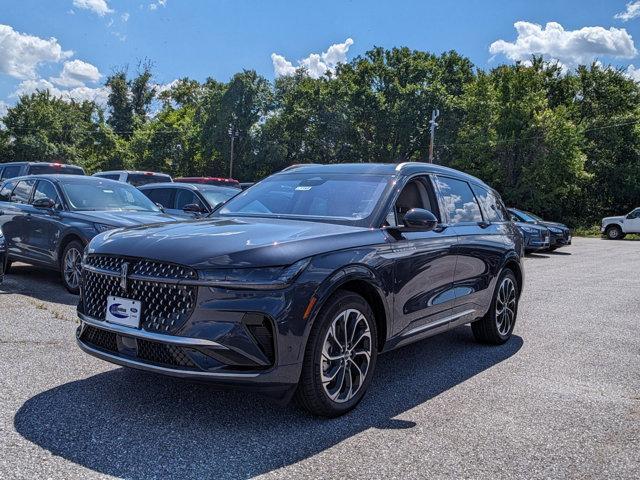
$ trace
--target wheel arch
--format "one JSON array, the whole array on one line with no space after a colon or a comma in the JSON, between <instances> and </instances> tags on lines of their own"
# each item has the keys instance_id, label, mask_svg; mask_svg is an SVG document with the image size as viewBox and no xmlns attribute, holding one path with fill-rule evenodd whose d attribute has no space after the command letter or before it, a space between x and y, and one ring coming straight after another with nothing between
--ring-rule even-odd
<instances>
[{"instance_id":1,"label":"wheel arch","mask_svg":"<svg viewBox=\"0 0 640 480\"><path fill-rule=\"evenodd\" d=\"M514 257L509 257L505 262L502 269L503 270L508 268L513 272L516 277L517 282L518 286L518 295L519 297L523 289L524 275L523 269L520 261Z\"/></svg>"},{"instance_id":2,"label":"wheel arch","mask_svg":"<svg viewBox=\"0 0 640 480\"><path fill-rule=\"evenodd\" d=\"M306 335L307 339L312 326L315 322L317 316L331 296L339 290L352 292L362 296L370 306L374 314L378 336L378 351L382 351L386 343L388 334L391 330L391 313L382 283L369 268L362 266L348 266L335 272L321 284L314 294L316 301L310 317L309 328Z\"/></svg>"},{"instance_id":3,"label":"wheel arch","mask_svg":"<svg viewBox=\"0 0 640 480\"><path fill-rule=\"evenodd\" d=\"M68 244L75 240L79 242L83 247L88 243L82 238L82 236L75 232L69 232L61 240L57 249L57 264L60 266L63 256L64 250Z\"/></svg>"}]
</instances>

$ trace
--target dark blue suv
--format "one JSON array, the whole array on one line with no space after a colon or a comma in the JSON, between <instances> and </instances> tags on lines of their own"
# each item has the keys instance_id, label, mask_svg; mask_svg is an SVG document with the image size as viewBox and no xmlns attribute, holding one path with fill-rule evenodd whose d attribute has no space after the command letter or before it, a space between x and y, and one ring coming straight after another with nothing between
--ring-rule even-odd
<instances>
[{"instance_id":1,"label":"dark blue suv","mask_svg":"<svg viewBox=\"0 0 640 480\"><path fill-rule=\"evenodd\" d=\"M287 401L295 394L302 405L316 415L339 416L359 403L371 381L378 354L470 322L476 339L493 345L509 341L516 321L518 302L523 283L522 238L496 192L477 178L443 167L418 163L393 164L300 165L274 175L235 196L207 219L102 233L90 242L84 257L77 337L80 347L90 354L113 363L164 374L262 390Z\"/></svg>"},{"instance_id":2,"label":"dark blue suv","mask_svg":"<svg viewBox=\"0 0 640 480\"><path fill-rule=\"evenodd\" d=\"M86 244L98 233L116 228L171 221L177 219L160 211L158 207L134 187L115 181L77 175L35 175L9 179L0 185L0 226L6 245L6 265L8 270L12 261L19 261L60 270L63 284L71 293L78 293L80 281L80 264L82 252Z\"/></svg>"}]
</instances>

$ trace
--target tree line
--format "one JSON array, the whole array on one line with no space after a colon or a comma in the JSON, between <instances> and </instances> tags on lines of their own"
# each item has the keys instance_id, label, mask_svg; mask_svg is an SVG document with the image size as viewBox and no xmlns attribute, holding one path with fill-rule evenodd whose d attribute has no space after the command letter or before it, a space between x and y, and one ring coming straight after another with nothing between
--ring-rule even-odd
<instances>
[{"instance_id":1,"label":"tree line","mask_svg":"<svg viewBox=\"0 0 640 480\"><path fill-rule=\"evenodd\" d=\"M5 161L56 161L81 165L89 172L111 169L159 170L175 176L228 176L232 136L234 153L233 177L251 182L295 163L382 162L423 161L428 159L430 111L440 109L435 150L436 163L456 168L480 177L501 192L506 203L578 226L590 225L609 214L626 212L640 204L640 86L618 69L594 64L566 72L561 65L534 57L531 62L502 65L487 71L475 67L470 60L453 51L439 55L402 48L375 48L319 78L312 78L303 70L271 82L250 69L237 73L226 83L210 78L203 83L186 77L161 90L154 86L150 64L143 65L134 76L124 70L113 73L106 82L109 92L106 110L93 102L64 101L44 91L22 96L7 112L0 127L0 160Z\"/></svg>"}]
</instances>

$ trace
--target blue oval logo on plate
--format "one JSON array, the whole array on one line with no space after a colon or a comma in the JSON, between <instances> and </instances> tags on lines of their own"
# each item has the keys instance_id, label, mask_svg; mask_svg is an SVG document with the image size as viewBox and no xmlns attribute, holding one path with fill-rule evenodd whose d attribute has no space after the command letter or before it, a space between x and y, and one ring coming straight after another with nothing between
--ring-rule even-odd
<instances>
[{"instance_id":1,"label":"blue oval logo on plate","mask_svg":"<svg viewBox=\"0 0 640 480\"><path fill-rule=\"evenodd\" d=\"M125 308L122 307L121 304L115 303L110 306L109 309L110 314L117 318L124 319L129 317L129 316Z\"/></svg>"}]
</instances>

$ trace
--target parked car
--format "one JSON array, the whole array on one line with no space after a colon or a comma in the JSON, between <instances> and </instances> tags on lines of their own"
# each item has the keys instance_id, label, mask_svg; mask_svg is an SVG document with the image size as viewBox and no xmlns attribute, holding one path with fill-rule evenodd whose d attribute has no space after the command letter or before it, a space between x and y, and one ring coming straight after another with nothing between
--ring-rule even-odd
<instances>
[{"instance_id":1,"label":"parked car","mask_svg":"<svg viewBox=\"0 0 640 480\"><path fill-rule=\"evenodd\" d=\"M539 225L547 228L550 233L550 239L549 246L547 250L552 251L563 246L571 245L572 241L572 233L569 227L561 223L547 221L532 213L518 209L513 208L509 208L509 212L512 216L512 220L528 224Z\"/></svg>"},{"instance_id":2,"label":"parked car","mask_svg":"<svg viewBox=\"0 0 640 480\"><path fill-rule=\"evenodd\" d=\"M143 194L132 186L115 181L87 176L57 175L15 177L0 184L0 224L6 243L8 269L13 261L20 261L60 271L63 285L72 293L78 293L81 255L86 244L98 233L116 228L171 221L177 219L164 213Z\"/></svg>"},{"instance_id":3,"label":"parked car","mask_svg":"<svg viewBox=\"0 0 640 480\"><path fill-rule=\"evenodd\" d=\"M310 412L324 416L337 416L350 410L361 400L371 381L378 354L473 321L472 332L481 343L502 344L512 336L523 279L521 257L522 239L496 192L476 178L445 167L412 162L403 164L357 164L303 165L275 174L230 200L209 219L102 233L90 242L84 259L77 340L84 352L117 364L164 374L262 390L284 401L295 395Z\"/></svg>"},{"instance_id":4,"label":"parked car","mask_svg":"<svg viewBox=\"0 0 640 480\"><path fill-rule=\"evenodd\" d=\"M607 238L614 240L624 238L626 234L635 233L640 233L640 208L636 208L626 215L622 216L606 217L602 219L601 233L607 236Z\"/></svg>"},{"instance_id":5,"label":"parked car","mask_svg":"<svg viewBox=\"0 0 640 480\"><path fill-rule=\"evenodd\" d=\"M240 188L240 183L238 180L230 178L212 177L182 177L174 179L174 182L185 183L190 183L210 185L227 186L231 187Z\"/></svg>"},{"instance_id":6,"label":"parked car","mask_svg":"<svg viewBox=\"0 0 640 480\"><path fill-rule=\"evenodd\" d=\"M198 218L210 214L219 206L241 192L236 188L206 185L200 184L174 183L158 183L139 187L139 190L155 203L163 208L165 212L175 216L189 218Z\"/></svg>"},{"instance_id":7,"label":"parked car","mask_svg":"<svg viewBox=\"0 0 640 480\"><path fill-rule=\"evenodd\" d=\"M58 174L81 175L85 175L84 171L80 166L59 163L37 162L9 162L0 165L0 180L3 180L20 176L42 174Z\"/></svg>"},{"instance_id":8,"label":"parked car","mask_svg":"<svg viewBox=\"0 0 640 480\"><path fill-rule=\"evenodd\" d=\"M149 184L156 183L172 182L171 176L166 174L153 172L139 171L132 171L120 170L118 171L114 171L96 172L93 176L122 182L130 184L136 187Z\"/></svg>"},{"instance_id":9,"label":"parked car","mask_svg":"<svg viewBox=\"0 0 640 480\"><path fill-rule=\"evenodd\" d=\"M541 225L522 222L518 220L516 216L512 216L512 220L523 235L525 252L528 253L544 250L548 250L550 246L550 233L549 229Z\"/></svg>"},{"instance_id":10,"label":"parked car","mask_svg":"<svg viewBox=\"0 0 640 480\"><path fill-rule=\"evenodd\" d=\"M6 243L2 232L0 228L0 283L2 283L4 279L4 276L6 264Z\"/></svg>"}]
</instances>

